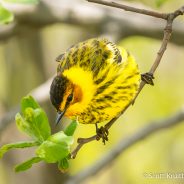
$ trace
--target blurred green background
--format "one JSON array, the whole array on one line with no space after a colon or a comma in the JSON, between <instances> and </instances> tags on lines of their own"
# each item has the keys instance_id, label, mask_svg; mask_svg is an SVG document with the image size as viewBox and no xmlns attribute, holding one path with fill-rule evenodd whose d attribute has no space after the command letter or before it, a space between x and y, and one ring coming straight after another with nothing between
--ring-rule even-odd
<instances>
[{"instance_id":1,"label":"blurred green background","mask_svg":"<svg viewBox=\"0 0 184 184\"><path fill-rule=\"evenodd\" d=\"M179 44L173 41L169 45L165 53L161 63L155 75L155 86L146 86L143 90L133 106L114 124L110 131L109 141L105 146L100 142L92 142L84 146L79 153L76 159L71 161L69 173L65 174L60 173L54 164L37 164L31 169L23 173L15 174L13 170L14 165L24 160L33 154L33 150L17 150L9 152L0 162L0 184L27 184L32 183L37 184L64 183L69 175L73 175L100 159L105 154L121 139L133 134L140 128L154 120L160 119L166 117L180 109L184 103L184 42ZM55 74L57 65L55 58L73 44L86 39L94 37L110 35L114 41L113 37L120 33L114 29L107 33L105 28L99 29L98 25L88 26L83 25L83 20L76 22L69 20L52 24L39 28L39 20L36 26L32 26L27 23L23 24L19 29L19 33L5 39L0 40L0 116L2 117L9 111L19 103L21 98L37 87ZM163 179L149 179L144 177L143 173L175 173L184 172L184 124L181 124L166 130L158 132L128 149L110 165L95 176L89 178L83 183L90 184L114 183L121 184L143 184L152 183L156 184L160 183L167 184L173 183L180 184L184 183L184 179L177 179L173 180ZM147 36L136 32L130 36L124 35L118 37L115 42L129 50L135 57L141 71L143 73L148 71L154 60L161 43L162 33L157 36ZM162 12L167 12L175 10L184 4L183 0L142 0L138 1L130 1L134 4L141 3L149 7ZM14 121L0 133L0 146L6 143L27 139L17 131ZM75 137L89 137L95 133L95 127L92 125L79 125ZM48 100L43 106L49 116L50 122L54 124L55 112L51 104ZM69 0L74 4L72 8L75 9L75 2L81 3L81 13L80 17L88 17L88 12L82 10L83 0ZM98 6L98 10L103 7L99 5L88 4L95 8ZM107 23L108 19L104 22L100 18L95 22ZM183 24L183 17L176 20ZM124 29L125 33L130 28L125 25ZM57 6L57 1L52 2ZM127 20L132 17L126 16ZM173 37L178 36L173 33ZM161 38L156 40L154 37ZM160 20L154 19L155 22Z\"/></svg>"}]
</instances>

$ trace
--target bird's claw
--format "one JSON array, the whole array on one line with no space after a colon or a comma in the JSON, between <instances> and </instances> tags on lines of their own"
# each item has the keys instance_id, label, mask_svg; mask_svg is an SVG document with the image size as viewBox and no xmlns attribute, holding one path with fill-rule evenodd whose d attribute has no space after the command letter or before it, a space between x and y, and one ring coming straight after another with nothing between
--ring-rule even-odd
<instances>
[{"instance_id":1,"label":"bird's claw","mask_svg":"<svg viewBox=\"0 0 184 184\"><path fill-rule=\"evenodd\" d=\"M104 127L102 125L99 129L96 125L96 131L97 135L96 140L98 140L102 139L102 141L104 144L105 146L105 142L108 141L108 134L109 134L108 130Z\"/></svg>"},{"instance_id":2,"label":"bird's claw","mask_svg":"<svg viewBox=\"0 0 184 184\"><path fill-rule=\"evenodd\" d=\"M148 73L141 74L141 80L145 82L147 84L154 85L153 78L154 80L154 77L152 73L146 72Z\"/></svg>"}]
</instances>

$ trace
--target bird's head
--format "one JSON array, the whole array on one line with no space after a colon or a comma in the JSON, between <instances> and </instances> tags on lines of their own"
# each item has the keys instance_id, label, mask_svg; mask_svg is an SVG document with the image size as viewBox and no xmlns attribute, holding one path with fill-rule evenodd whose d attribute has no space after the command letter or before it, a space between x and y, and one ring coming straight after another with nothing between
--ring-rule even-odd
<instances>
[{"instance_id":1,"label":"bird's head","mask_svg":"<svg viewBox=\"0 0 184 184\"><path fill-rule=\"evenodd\" d=\"M65 113L66 115L68 110L73 104L74 104L79 101L81 96L79 88L63 75L62 74L60 75L55 77L52 82L50 89L50 98L52 103L55 107L57 111L58 115L56 120L56 124L58 124Z\"/></svg>"}]
</instances>

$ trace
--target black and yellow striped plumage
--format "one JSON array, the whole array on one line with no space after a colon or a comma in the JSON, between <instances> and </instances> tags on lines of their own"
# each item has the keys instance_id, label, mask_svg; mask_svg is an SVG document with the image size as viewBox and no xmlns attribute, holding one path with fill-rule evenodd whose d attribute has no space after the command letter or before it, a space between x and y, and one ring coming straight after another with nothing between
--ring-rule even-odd
<instances>
[{"instance_id":1,"label":"black and yellow striped plumage","mask_svg":"<svg viewBox=\"0 0 184 184\"><path fill-rule=\"evenodd\" d=\"M140 79L140 74L136 63L133 57L125 49L118 47L113 43L105 39L91 39L77 44L71 47L62 55L58 56L57 61L59 62L57 70L57 76L53 81L50 92L51 96L51 101L58 111L65 111L65 115L72 119L77 119L81 123L97 123L107 121L109 121L118 114L132 101L138 90ZM72 96L72 100L68 103L68 96Z\"/></svg>"}]
</instances>

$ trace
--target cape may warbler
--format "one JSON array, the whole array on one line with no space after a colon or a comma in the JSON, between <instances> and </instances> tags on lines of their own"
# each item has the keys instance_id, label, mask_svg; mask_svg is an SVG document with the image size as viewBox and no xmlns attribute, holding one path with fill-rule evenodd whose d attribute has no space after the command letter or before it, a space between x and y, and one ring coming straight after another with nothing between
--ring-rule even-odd
<instances>
[{"instance_id":1,"label":"cape may warbler","mask_svg":"<svg viewBox=\"0 0 184 184\"><path fill-rule=\"evenodd\" d=\"M138 90L141 76L137 65L133 56L129 54L126 50L105 39L95 38L77 44L71 47L63 54L57 57L56 61L59 62L57 69L57 75L53 80L50 90L50 96L52 104L54 105L58 112L58 117L55 123L58 123L63 115L71 119L77 119L78 123L91 124L96 124L102 122L108 122L122 111L134 98Z\"/></svg>"}]
</instances>

